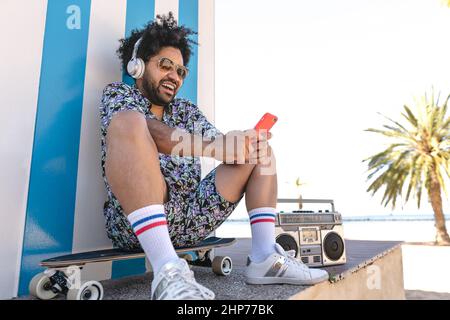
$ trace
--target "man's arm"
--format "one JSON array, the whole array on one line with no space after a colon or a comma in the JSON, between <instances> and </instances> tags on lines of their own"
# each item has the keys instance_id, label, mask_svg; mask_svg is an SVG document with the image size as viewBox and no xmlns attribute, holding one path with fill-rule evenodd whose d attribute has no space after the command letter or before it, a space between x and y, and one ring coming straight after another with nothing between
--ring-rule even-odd
<instances>
[{"instance_id":1,"label":"man's arm","mask_svg":"<svg viewBox=\"0 0 450 320\"><path fill-rule=\"evenodd\" d=\"M236 163L240 164L247 163L257 163L266 153L258 153L259 148L267 148L267 137L258 137L255 130L241 131L233 131L229 132L225 135L218 135L212 140L198 135L194 135L177 128L171 128L160 121L156 119L146 119L149 131L153 138L160 153L183 156L204 157L210 157L226 163Z\"/></svg>"},{"instance_id":2,"label":"man's arm","mask_svg":"<svg viewBox=\"0 0 450 320\"><path fill-rule=\"evenodd\" d=\"M156 119L146 119L149 131L157 146L159 152L165 154L172 154L181 156L206 157L211 157L219 160L224 157L216 156L216 151L217 147L213 146L214 140L208 139L198 135L194 135L180 129L170 127Z\"/></svg>"}]
</instances>

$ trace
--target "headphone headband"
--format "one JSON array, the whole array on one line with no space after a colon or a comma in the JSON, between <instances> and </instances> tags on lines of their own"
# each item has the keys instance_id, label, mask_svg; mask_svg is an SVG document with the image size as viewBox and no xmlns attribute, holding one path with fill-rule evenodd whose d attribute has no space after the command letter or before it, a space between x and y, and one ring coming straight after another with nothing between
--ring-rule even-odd
<instances>
[{"instance_id":1,"label":"headphone headband","mask_svg":"<svg viewBox=\"0 0 450 320\"><path fill-rule=\"evenodd\" d=\"M137 52L139 48L139 46L142 41L142 38L144 37L140 37L136 42L134 46L134 47L131 60L136 59Z\"/></svg>"}]
</instances>

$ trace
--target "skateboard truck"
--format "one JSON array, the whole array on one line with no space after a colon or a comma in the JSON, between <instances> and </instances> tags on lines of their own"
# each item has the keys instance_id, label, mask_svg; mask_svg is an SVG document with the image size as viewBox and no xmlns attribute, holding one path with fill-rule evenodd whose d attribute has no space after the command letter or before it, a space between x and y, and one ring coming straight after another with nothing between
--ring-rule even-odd
<instances>
[{"instance_id":1,"label":"skateboard truck","mask_svg":"<svg viewBox=\"0 0 450 320\"><path fill-rule=\"evenodd\" d=\"M30 294L42 300L49 300L54 298L58 295L61 294L66 296L67 300L102 300L103 296L103 287L99 281L89 281L81 282L79 278L74 280L73 282L67 271L55 269L48 269L41 273L37 274L31 281L29 286ZM76 267L81 271L82 267Z\"/></svg>"}]
</instances>

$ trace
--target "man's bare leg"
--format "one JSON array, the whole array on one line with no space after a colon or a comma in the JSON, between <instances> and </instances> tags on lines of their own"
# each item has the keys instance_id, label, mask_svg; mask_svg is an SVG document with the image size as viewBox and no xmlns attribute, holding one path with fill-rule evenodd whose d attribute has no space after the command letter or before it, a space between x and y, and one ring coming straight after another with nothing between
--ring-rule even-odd
<instances>
[{"instance_id":1,"label":"man's bare leg","mask_svg":"<svg viewBox=\"0 0 450 320\"><path fill-rule=\"evenodd\" d=\"M252 247L251 256L254 262L261 262L268 256L275 251L275 210L277 202L277 180L275 156L269 146L267 154L270 160L269 164L251 164L231 165L223 164L218 166L216 173L216 187L219 193L226 199L232 202L236 202L245 191L245 201L250 219L252 234Z\"/></svg>"},{"instance_id":2,"label":"man's bare leg","mask_svg":"<svg viewBox=\"0 0 450 320\"><path fill-rule=\"evenodd\" d=\"M261 262L267 258L271 253L275 252L275 211L277 200L277 181L275 157L269 146L268 153L270 161L269 164L255 164L230 165L222 164L217 168L216 177L216 187L219 193L228 201L235 202L239 199L243 192L245 191L246 205L250 220L252 235L252 244L251 255L252 261Z\"/></svg>"},{"instance_id":3,"label":"man's bare leg","mask_svg":"<svg viewBox=\"0 0 450 320\"><path fill-rule=\"evenodd\" d=\"M107 179L114 194L119 201L147 257L151 264L155 274L167 263L178 259L169 235L163 203L167 201L168 195L167 186L161 172L157 147L148 130L146 121L143 115L133 111L124 111L114 116L108 129L107 140L107 154L105 166Z\"/></svg>"},{"instance_id":4,"label":"man's bare leg","mask_svg":"<svg viewBox=\"0 0 450 320\"><path fill-rule=\"evenodd\" d=\"M107 179L115 196L117 197L122 207L127 215L136 210L143 207L154 204L161 204L167 202L168 198L168 192L166 183L160 169L158 150L155 143L148 130L145 118L141 115L134 111L123 111L113 117L108 129L107 140L107 155L105 167Z\"/></svg>"},{"instance_id":5,"label":"man's bare leg","mask_svg":"<svg viewBox=\"0 0 450 320\"><path fill-rule=\"evenodd\" d=\"M268 153L271 160L270 164L222 164L217 167L216 172L216 187L219 193L227 200L231 202L236 202L245 191L246 205L248 211L261 207L275 207L277 202L277 185L276 162L274 154L269 146ZM268 170L269 166L272 166L273 170Z\"/></svg>"}]
</instances>

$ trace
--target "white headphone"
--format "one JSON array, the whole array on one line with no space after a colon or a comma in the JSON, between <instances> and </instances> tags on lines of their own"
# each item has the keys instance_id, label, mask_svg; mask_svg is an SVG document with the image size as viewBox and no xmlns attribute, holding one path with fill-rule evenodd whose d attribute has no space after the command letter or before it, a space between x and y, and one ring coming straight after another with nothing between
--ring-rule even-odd
<instances>
[{"instance_id":1,"label":"white headphone","mask_svg":"<svg viewBox=\"0 0 450 320\"><path fill-rule=\"evenodd\" d=\"M129 75L135 79L138 79L142 77L144 73L145 69L145 65L144 61L140 58L136 57L139 46L142 40L142 37L137 40L137 41L134 46L134 47L131 60L128 62L127 67L127 71Z\"/></svg>"}]
</instances>

